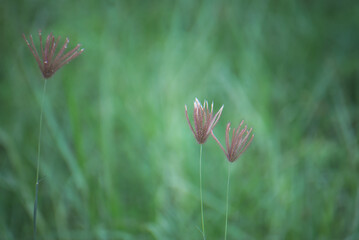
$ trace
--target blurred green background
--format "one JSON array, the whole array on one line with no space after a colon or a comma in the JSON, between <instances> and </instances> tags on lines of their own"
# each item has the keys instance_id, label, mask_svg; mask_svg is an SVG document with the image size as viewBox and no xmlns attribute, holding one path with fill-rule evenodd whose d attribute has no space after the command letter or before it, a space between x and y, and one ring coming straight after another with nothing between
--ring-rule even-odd
<instances>
[{"instance_id":1,"label":"blurred green background","mask_svg":"<svg viewBox=\"0 0 359 240\"><path fill-rule=\"evenodd\" d=\"M39 239L102 239L201 239L198 162L199 148L185 120L184 105L188 105L191 117L194 99L214 101L216 111L224 104L223 114L214 132L223 143L226 124L230 121L234 127L243 119L255 132L255 139L244 155L232 165L228 239L359 239L359 152L358 148L359 86L359 4L355 1L301 1L297 0L259 1L164 1L68 0L48 1L2 0L0 6L0 215L0 240L32 239L32 215L35 190L36 163L40 108L43 81L39 68L20 34L33 34L35 43L39 43L36 31L42 29L44 36L53 32L55 36L69 37L71 49L79 42L86 49L82 55L61 69L48 81L44 112L40 174L38 230ZM211 137L203 147L203 176L205 219L207 239L223 239L224 231L227 164L224 154Z\"/></svg>"}]
</instances>

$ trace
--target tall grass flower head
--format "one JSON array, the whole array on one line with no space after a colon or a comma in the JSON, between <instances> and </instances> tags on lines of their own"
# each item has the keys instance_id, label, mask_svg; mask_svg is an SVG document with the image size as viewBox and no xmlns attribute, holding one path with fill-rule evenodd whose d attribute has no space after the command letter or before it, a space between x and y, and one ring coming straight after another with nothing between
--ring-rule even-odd
<instances>
[{"instance_id":1,"label":"tall grass flower head","mask_svg":"<svg viewBox=\"0 0 359 240\"><path fill-rule=\"evenodd\" d=\"M39 126L38 150L37 153L36 178L35 196L33 216L33 220L34 240L36 240L37 234L37 213L38 199L40 163L41 141L42 122L43 108L45 96L47 79L51 77L57 70L77 57L85 50L80 48L80 44L77 44L76 47L66 53L64 53L67 48L68 42L69 44L69 40L67 37L64 44L59 51L55 54L60 38L59 36L56 40L52 33L46 37L46 41L44 45L43 42L42 35L41 30L38 32L40 44L40 55L37 50L34 43L32 35L30 35L30 43L26 38L24 34L22 35L26 43L34 57L40 69L45 80L44 83L41 107Z\"/></svg>"},{"instance_id":2,"label":"tall grass flower head","mask_svg":"<svg viewBox=\"0 0 359 240\"><path fill-rule=\"evenodd\" d=\"M243 128L241 129L242 126L244 121L242 120L237 129L233 127L232 135L232 139L230 139L231 123L228 123L226 129L226 146L227 150L225 150L221 143L218 140L213 133L213 130L211 133L213 137L219 145L225 154L229 162L233 162L239 158L245 151L251 143L254 137L254 134L250 137L252 131L251 127L248 131L247 125Z\"/></svg>"},{"instance_id":3,"label":"tall grass flower head","mask_svg":"<svg viewBox=\"0 0 359 240\"><path fill-rule=\"evenodd\" d=\"M83 48L80 49L81 44L77 44L75 48L64 54L64 52L67 48L68 42L69 44L69 40L67 37L62 47L55 56L56 49L59 43L60 35L56 40L52 33L46 37L46 41L43 45L41 29L38 33L40 42L40 55L37 50L34 43L32 35L30 35L30 43L26 38L23 33L23 37L30 50L35 58L44 78L46 79L50 78L53 74L63 66L80 55L84 50Z\"/></svg>"},{"instance_id":4,"label":"tall grass flower head","mask_svg":"<svg viewBox=\"0 0 359 240\"><path fill-rule=\"evenodd\" d=\"M197 142L200 144L204 144L208 138L208 137L211 133L211 132L216 125L222 113L223 108L224 106L223 105L215 115L213 112L213 101L211 105L211 110L209 110L208 103L207 101L204 101L203 107L201 104L197 98L196 98L194 102L193 120L194 124L194 128L193 128L188 116L188 112L186 104L185 107L185 111L187 120L191 130L193 133Z\"/></svg>"}]
</instances>

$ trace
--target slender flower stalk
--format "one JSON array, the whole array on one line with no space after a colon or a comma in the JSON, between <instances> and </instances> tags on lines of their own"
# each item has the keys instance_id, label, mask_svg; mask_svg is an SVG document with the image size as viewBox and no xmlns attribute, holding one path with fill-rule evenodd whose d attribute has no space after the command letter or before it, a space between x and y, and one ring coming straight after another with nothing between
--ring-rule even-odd
<instances>
[{"instance_id":1,"label":"slender flower stalk","mask_svg":"<svg viewBox=\"0 0 359 240\"><path fill-rule=\"evenodd\" d=\"M200 185L200 197L201 211L201 215L202 231L202 235L204 240L206 239L205 236L204 218L203 203L202 185L202 154L203 146L204 145L200 144L200 150L199 167Z\"/></svg>"},{"instance_id":2,"label":"slender flower stalk","mask_svg":"<svg viewBox=\"0 0 359 240\"><path fill-rule=\"evenodd\" d=\"M213 101L211 107L211 111L209 111L208 102L204 101L203 107L196 97L194 104L194 110L193 114L194 124L194 128L193 128L188 116L187 106L185 104L185 112L187 120L191 130L194 135L196 140L200 145L199 173L200 183L200 195L201 213L202 231L202 235L204 240L206 239L205 234L204 215L203 206L202 183L202 151L203 145L207 140L213 129L217 123L221 115L223 109L223 105L220 109L216 114L213 114Z\"/></svg>"},{"instance_id":3,"label":"slender flower stalk","mask_svg":"<svg viewBox=\"0 0 359 240\"><path fill-rule=\"evenodd\" d=\"M45 79L44 84L42 96L41 107L40 119L39 128L38 144L37 161L36 175L35 194L35 198L33 214L34 218L33 226L34 240L36 239L37 227L36 229L37 223L37 211L38 197L39 177L40 156L41 148L41 140L43 112L44 98L45 100L46 91L47 79Z\"/></svg>"},{"instance_id":4,"label":"slender flower stalk","mask_svg":"<svg viewBox=\"0 0 359 240\"><path fill-rule=\"evenodd\" d=\"M228 219L228 215L229 201L229 194L230 178L230 172L231 162L228 162L228 168L227 181L227 185L226 202L226 206L225 223L225 237L224 239L226 240L227 238Z\"/></svg>"},{"instance_id":5,"label":"slender flower stalk","mask_svg":"<svg viewBox=\"0 0 359 240\"><path fill-rule=\"evenodd\" d=\"M31 34L30 37L31 46L24 34L22 35L26 43L34 57L45 80L43 90L41 105L40 121L39 126L38 149L37 154L36 177L35 199L34 206L33 216L34 220L33 224L34 240L36 240L37 226L37 214L39 182L40 162L42 126L43 113L43 109L44 101L46 93L46 87L47 79L49 78L58 70L63 66L81 54L85 50L80 48L80 43L75 48L64 54L65 49L66 49L69 42L69 38L66 38L65 42L61 49L58 52L55 56L55 52L60 39L59 36L56 41L52 33L47 36L45 44L43 44L41 31L39 31L40 48L41 58L36 48Z\"/></svg>"},{"instance_id":6,"label":"slender flower stalk","mask_svg":"<svg viewBox=\"0 0 359 240\"><path fill-rule=\"evenodd\" d=\"M234 127L232 134L232 138L230 142L230 123L227 124L226 133L226 145L227 149L226 151L222 145L215 136L212 130L211 135L219 145L225 154L227 158L228 162L228 174L227 183L226 204L226 208L225 231L225 235L224 239L226 240L227 238L228 218L229 196L230 175L230 171L231 163L235 161L243 154L250 144L254 137L254 133L249 140L249 137L252 131L251 127L248 132L246 125L242 130L241 127L244 121L242 121L236 130Z\"/></svg>"}]
</instances>

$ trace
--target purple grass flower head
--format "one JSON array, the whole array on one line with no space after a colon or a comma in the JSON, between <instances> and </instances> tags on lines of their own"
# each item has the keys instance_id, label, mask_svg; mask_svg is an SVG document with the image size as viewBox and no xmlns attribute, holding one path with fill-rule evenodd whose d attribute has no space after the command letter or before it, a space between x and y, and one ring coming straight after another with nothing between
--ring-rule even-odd
<instances>
[{"instance_id":1,"label":"purple grass flower head","mask_svg":"<svg viewBox=\"0 0 359 240\"><path fill-rule=\"evenodd\" d=\"M242 130L241 127L244 121L242 121L238 127L237 130L234 128L232 134L232 139L230 142L230 132L231 128L230 127L231 123L227 123L226 134L226 143L227 151L224 149L222 145L218 140L213 133L213 130L211 133L213 137L219 145L225 154L228 160L228 161L233 162L239 158L241 154L243 154L252 141L254 137L254 133L249 140L249 137L252 131L251 127L248 132L246 125Z\"/></svg>"},{"instance_id":2,"label":"purple grass flower head","mask_svg":"<svg viewBox=\"0 0 359 240\"><path fill-rule=\"evenodd\" d=\"M208 106L208 102L204 101L203 107L201 104L198 100L197 97L194 102L194 110L193 114L194 124L194 128L193 128L188 116L187 107L185 104L185 112L187 120L189 124L190 128L199 144L204 144L206 141L211 132L217 123L221 115L223 109L223 105L220 109L214 116L213 113L213 101L211 106L211 110L210 112Z\"/></svg>"},{"instance_id":3,"label":"purple grass flower head","mask_svg":"<svg viewBox=\"0 0 359 240\"><path fill-rule=\"evenodd\" d=\"M43 45L42 38L41 30L39 31L40 47L42 59L37 50L33 41L32 35L30 35L30 44L23 33L23 37L25 41L36 60L44 78L49 78L58 70L63 66L81 54L85 50L80 48L80 44L77 44L75 48L64 54L65 49L66 49L69 42L69 38L66 38L65 42L55 57L55 52L59 42L60 35L56 40L52 33L47 36L46 40L45 45Z\"/></svg>"}]
</instances>

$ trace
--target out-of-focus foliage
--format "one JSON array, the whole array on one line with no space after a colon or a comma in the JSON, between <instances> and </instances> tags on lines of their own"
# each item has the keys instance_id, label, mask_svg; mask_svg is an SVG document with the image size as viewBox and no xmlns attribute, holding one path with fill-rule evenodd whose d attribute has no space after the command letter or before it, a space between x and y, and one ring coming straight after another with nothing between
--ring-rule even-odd
<instances>
[{"instance_id":1,"label":"out-of-focus foliage","mask_svg":"<svg viewBox=\"0 0 359 240\"><path fill-rule=\"evenodd\" d=\"M32 239L32 217L35 183L38 129L43 79L35 61L21 36L32 34L38 45L37 30L70 38L70 48L80 41L85 50L82 55L61 69L48 81L44 113L40 175L38 232L40 239L137 239L201 239L198 166L199 148L187 124L183 105L188 104L190 113L194 99L214 101L216 111L224 104L223 114L214 132L222 142L228 120L235 126L243 119L253 128L256 135L252 144L241 158L232 165L228 239L359 239L359 78L359 5L354 1L286 1L120 1L70 0L48 1L2 0L0 7L0 240ZM224 234L226 176L227 164L224 154L212 138L203 147L203 177L205 222L208 239L222 239Z\"/></svg>"}]
</instances>

